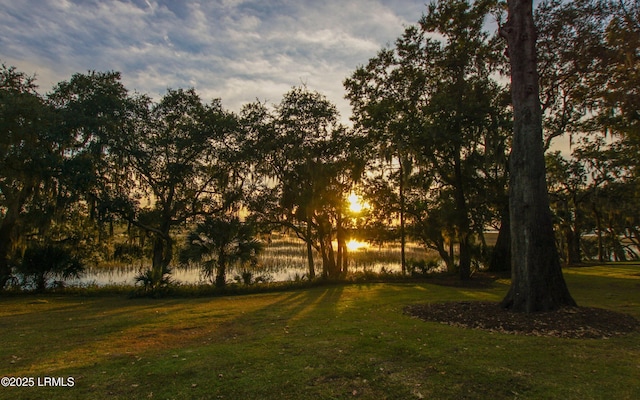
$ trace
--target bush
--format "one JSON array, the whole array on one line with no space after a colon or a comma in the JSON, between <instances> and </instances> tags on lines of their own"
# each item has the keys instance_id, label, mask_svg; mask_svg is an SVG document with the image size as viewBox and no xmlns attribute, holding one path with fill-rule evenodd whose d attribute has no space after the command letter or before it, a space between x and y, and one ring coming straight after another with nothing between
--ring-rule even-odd
<instances>
[{"instance_id":1,"label":"bush","mask_svg":"<svg viewBox=\"0 0 640 400\"><path fill-rule=\"evenodd\" d=\"M79 259L68 250L60 246L52 245L35 245L27 248L17 269L23 277L22 287L33 287L39 291L44 291L47 287L51 279L56 278L59 283L61 280L80 277L84 271L84 267Z\"/></svg>"},{"instance_id":2,"label":"bush","mask_svg":"<svg viewBox=\"0 0 640 400\"><path fill-rule=\"evenodd\" d=\"M241 273L241 275L234 276L234 281L238 283L242 283L245 285L249 285L263 283L268 283L272 281L271 276L267 274L255 276L254 272L245 269Z\"/></svg>"},{"instance_id":3,"label":"bush","mask_svg":"<svg viewBox=\"0 0 640 400\"><path fill-rule=\"evenodd\" d=\"M143 270L141 269L135 279L135 284L142 284L142 289L143 293L157 295L162 293L169 286L173 283L171 277L172 270L168 267L163 267L159 277L155 276L156 272L152 269Z\"/></svg>"},{"instance_id":4,"label":"bush","mask_svg":"<svg viewBox=\"0 0 640 400\"><path fill-rule=\"evenodd\" d=\"M421 259L423 260L407 260L407 270L411 276L425 276L430 273L434 272L439 268L439 264L437 260L433 259L427 260Z\"/></svg>"}]
</instances>

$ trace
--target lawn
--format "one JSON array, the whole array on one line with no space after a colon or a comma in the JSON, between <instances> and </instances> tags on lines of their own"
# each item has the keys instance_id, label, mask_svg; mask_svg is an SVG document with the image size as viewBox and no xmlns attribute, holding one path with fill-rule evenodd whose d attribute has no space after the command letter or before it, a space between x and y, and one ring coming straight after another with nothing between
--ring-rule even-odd
<instances>
[{"instance_id":1,"label":"lawn","mask_svg":"<svg viewBox=\"0 0 640 400\"><path fill-rule=\"evenodd\" d=\"M305 290L227 297L172 299L129 299L121 295L88 296L51 294L10 296L0 299L0 376L34 378L32 387L0 387L0 399L371 399L483 398L492 399L640 399L640 332L608 339L568 339L501 334L425 322L404 315L402 309L408 304L464 300L499 301L508 290L508 281L502 280L487 288L475 289L436 285L428 282L323 286ZM640 317L640 265L618 264L605 266L566 269L564 273L571 291L579 305L606 308ZM74 386L52 387L48 377L58 384L72 382Z\"/></svg>"}]
</instances>

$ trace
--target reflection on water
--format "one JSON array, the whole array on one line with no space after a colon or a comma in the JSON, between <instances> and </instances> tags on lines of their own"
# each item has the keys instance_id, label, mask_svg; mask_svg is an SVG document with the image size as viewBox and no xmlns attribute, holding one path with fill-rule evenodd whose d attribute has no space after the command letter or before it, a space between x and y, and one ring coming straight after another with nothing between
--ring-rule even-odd
<instances>
[{"instance_id":1,"label":"reflection on water","mask_svg":"<svg viewBox=\"0 0 640 400\"><path fill-rule=\"evenodd\" d=\"M67 280L67 285L72 286L76 286L95 285L99 286L116 285L133 286L135 283L135 278L141 271L140 267L135 267L124 265L106 267L87 267L85 273L80 279ZM254 280L259 277L265 278L269 281L282 281L295 280L296 276L301 277L307 272L305 266L289 266L285 268L258 268L251 270ZM171 278L175 283L190 284L208 284L213 283L202 272L198 267L179 267L172 270ZM235 271L232 269L228 274L228 279L233 280L236 275L240 275L243 271Z\"/></svg>"},{"instance_id":2,"label":"reflection on water","mask_svg":"<svg viewBox=\"0 0 640 400\"><path fill-rule=\"evenodd\" d=\"M307 276L308 272L306 248L302 242L294 239L280 239L267 244L259 258L259 266L250 270L253 279L262 278L268 281L291 281L303 279ZM397 272L401 271L400 254L400 246L396 244L388 244L381 246L376 246L354 240L349 243L349 272L356 272L369 271L378 273L382 271ZM142 269L147 269L151 265L142 265L138 262L137 265L116 264L107 266L87 267L85 273L81 279L67 280L67 285L77 286L94 285L102 286L109 285L134 285L136 277ZM201 272L199 268L192 266L174 268L171 277L173 281L185 284L211 283ZM433 254L416 244L408 244L407 249L407 259L425 259L434 258ZM320 254L314 253L316 275L321 274L322 268ZM243 270L237 270L231 269L227 275L229 280L233 281L236 276L242 274Z\"/></svg>"}]
</instances>

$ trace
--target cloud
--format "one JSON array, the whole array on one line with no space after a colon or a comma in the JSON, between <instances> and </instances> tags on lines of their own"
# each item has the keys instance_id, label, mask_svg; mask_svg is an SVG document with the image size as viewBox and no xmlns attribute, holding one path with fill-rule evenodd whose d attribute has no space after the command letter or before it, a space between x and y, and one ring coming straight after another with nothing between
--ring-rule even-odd
<instances>
[{"instance_id":1,"label":"cloud","mask_svg":"<svg viewBox=\"0 0 640 400\"><path fill-rule=\"evenodd\" d=\"M349 113L341 82L358 66L365 63L387 44L392 43L403 32L404 25L416 23L425 7L422 1L396 0L354 0L348 1L240 0L186 1L154 0L26 0L20 1L0 0L3 34L0 38L0 60L27 73L37 73L39 86L46 90L77 72L117 70L121 72L127 88L159 98L168 88L195 87L204 99L221 98L226 107L236 111L245 103L258 99L277 102L288 89L304 82L312 89L325 93L340 109L345 118Z\"/></svg>"}]
</instances>

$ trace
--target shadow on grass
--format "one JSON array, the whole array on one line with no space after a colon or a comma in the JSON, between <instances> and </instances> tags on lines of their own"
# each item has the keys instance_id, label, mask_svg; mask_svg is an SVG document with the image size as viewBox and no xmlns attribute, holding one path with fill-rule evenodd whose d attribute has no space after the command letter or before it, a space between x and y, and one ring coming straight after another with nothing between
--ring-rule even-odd
<instances>
[{"instance_id":1,"label":"shadow on grass","mask_svg":"<svg viewBox=\"0 0 640 400\"><path fill-rule=\"evenodd\" d=\"M448 398L511 398L516 397L539 398L599 398L606 393L617 398L632 398L640 388L634 383L639 348L634 337L588 342L553 338L519 337L471 331L433 323L424 323L401 314L404 305L422 302L461 301L498 301L509 288L501 282L485 287L463 287L432 284L427 280L420 282L365 283L357 285L337 284L241 296L149 299L117 297L43 296L47 302L28 304L34 297L0 299L0 309L3 345L0 349L0 373L15 376L75 376L75 388L6 389L6 395L13 399L42 398L171 398L182 399L237 398ZM568 272L568 282L581 304L594 291L606 307L617 304L618 298L606 297L608 287L620 278L593 278ZM637 300L636 281L623 285L629 303ZM603 377L601 382L593 379L594 369Z\"/></svg>"}]
</instances>

